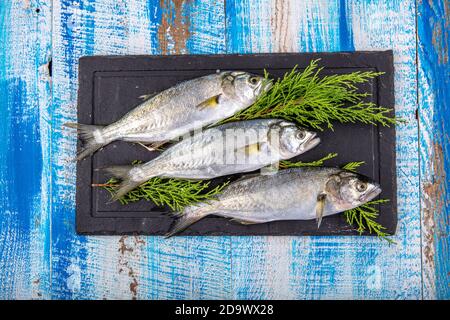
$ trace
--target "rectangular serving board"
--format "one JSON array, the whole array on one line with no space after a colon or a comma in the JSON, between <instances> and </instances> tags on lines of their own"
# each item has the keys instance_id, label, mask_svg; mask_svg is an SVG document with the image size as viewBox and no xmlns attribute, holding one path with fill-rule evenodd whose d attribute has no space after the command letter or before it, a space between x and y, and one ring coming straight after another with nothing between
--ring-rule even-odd
<instances>
[{"instance_id":1,"label":"rectangular serving board","mask_svg":"<svg viewBox=\"0 0 450 320\"><path fill-rule=\"evenodd\" d=\"M78 122L85 124L107 125L117 120L140 103L140 96L161 91L182 81L213 73L219 70L243 70L262 75L264 68L275 77L280 77L297 65L301 71L314 59L320 59L319 65L324 68L320 75L342 74L357 71L382 71L384 74L358 88L371 94L366 100L394 109L393 63L393 51L372 51L368 52L262 54L248 55L189 55L167 56L92 56L79 59ZM93 169L113 165L128 165L135 160L147 161L156 157L159 152L150 152L138 145L119 141L112 143L93 155L77 163L76 225L78 234L105 235L139 234L162 235L168 231L174 220L168 214L170 209L158 207L146 200L124 206L117 202L109 204L110 196L106 190L90 185L107 181L108 177ZM380 214L378 219L390 235L395 233L397 223L396 190L395 128L360 124L344 124L334 123L334 131L326 130L319 133L322 141L318 147L294 159L308 161L316 160L334 151L339 156L326 162L327 166L339 166L352 161L365 161L364 165L360 167L359 172L379 182L383 190L380 198L387 198L391 201L379 206ZM179 235L354 235L359 233L347 223L342 213L324 218L318 230L315 221L282 221L253 225L242 225L220 217L208 216ZM219 183L229 177L215 179L212 183Z\"/></svg>"}]
</instances>

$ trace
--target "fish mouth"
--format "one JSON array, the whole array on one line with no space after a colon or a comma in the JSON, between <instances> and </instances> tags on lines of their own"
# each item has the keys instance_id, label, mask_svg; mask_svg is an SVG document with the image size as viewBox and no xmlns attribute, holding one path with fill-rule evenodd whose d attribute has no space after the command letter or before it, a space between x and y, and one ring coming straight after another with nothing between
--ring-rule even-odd
<instances>
[{"instance_id":1,"label":"fish mouth","mask_svg":"<svg viewBox=\"0 0 450 320\"><path fill-rule=\"evenodd\" d=\"M303 152L306 152L312 149L318 145L321 141L321 140L317 135L316 133L313 133L309 139L303 144Z\"/></svg>"},{"instance_id":2,"label":"fish mouth","mask_svg":"<svg viewBox=\"0 0 450 320\"><path fill-rule=\"evenodd\" d=\"M367 192L363 195L361 196L359 200L363 203L366 203L372 200L378 196L381 192L382 191L381 187L377 184L373 184L373 187Z\"/></svg>"},{"instance_id":3,"label":"fish mouth","mask_svg":"<svg viewBox=\"0 0 450 320\"><path fill-rule=\"evenodd\" d=\"M266 92L271 89L272 85L273 85L273 81L270 79L264 79L261 81L260 88L260 92L262 93Z\"/></svg>"}]
</instances>

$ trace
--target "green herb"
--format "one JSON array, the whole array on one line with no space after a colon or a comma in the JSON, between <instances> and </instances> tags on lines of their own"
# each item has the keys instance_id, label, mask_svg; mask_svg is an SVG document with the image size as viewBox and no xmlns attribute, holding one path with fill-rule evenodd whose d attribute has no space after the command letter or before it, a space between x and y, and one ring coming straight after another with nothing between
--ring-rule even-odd
<instances>
[{"instance_id":1,"label":"green herb","mask_svg":"<svg viewBox=\"0 0 450 320\"><path fill-rule=\"evenodd\" d=\"M130 203L138 201L142 199L153 202L158 206L168 205L174 211L181 211L184 207L200 202L206 202L215 199L215 196L221 193L223 189L229 182L222 183L209 191L210 181L195 181L179 179L164 179L156 177L149 180L132 191L128 193L123 197L119 199L120 203L124 205ZM101 187L109 191L112 196L118 187L118 181L113 178L104 184L94 185Z\"/></svg>"},{"instance_id":2,"label":"green herb","mask_svg":"<svg viewBox=\"0 0 450 320\"><path fill-rule=\"evenodd\" d=\"M391 115L392 109L377 106L373 103L362 101L371 94L358 92L357 85L366 82L384 73L370 71L364 72L356 72L319 77L319 74L323 68L318 68L318 60L313 60L304 71L298 71L296 67L274 83L272 88L248 108L221 122L222 123L241 120L247 120L259 118L280 118L295 122L301 125L320 130L326 128L333 129L333 121L344 123L351 123L360 122L368 124L388 126L397 123L401 120ZM265 71L265 78L269 80L269 75Z\"/></svg>"},{"instance_id":3,"label":"green herb","mask_svg":"<svg viewBox=\"0 0 450 320\"><path fill-rule=\"evenodd\" d=\"M282 169L290 168L307 167L312 167L323 166L324 162L337 156L337 153L329 153L328 155L318 160L310 162L303 162L299 161L299 162L284 161L280 161L280 163L279 167Z\"/></svg>"},{"instance_id":4,"label":"green herb","mask_svg":"<svg viewBox=\"0 0 450 320\"><path fill-rule=\"evenodd\" d=\"M180 179L165 179L156 177L151 179L128 193L123 197L119 199L120 203L124 205L142 200L152 201L158 206L168 205L174 211L180 211L185 207L200 202L214 200L216 196L222 192L229 182L225 182L210 190L208 190L210 186L210 181L196 181ZM337 156L335 153L331 153L321 159L311 162L298 162L294 163L287 161L282 161L279 167L286 168L290 167L315 166L323 165L324 161ZM101 187L108 191L113 196L119 184L118 180L112 178L104 184L94 184L93 187ZM132 164L137 164L141 162L134 160Z\"/></svg>"},{"instance_id":5,"label":"green herb","mask_svg":"<svg viewBox=\"0 0 450 320\"><path fill-rule=\"evenodd\" d=\"M359 161L361 162L352 162L348 163L341 168L348 171L356 172L356 170L357 168L365 163L364 161Z\"/></svg>"},{"instance_id":6,"label":"green herb","mask_svg":"<svg viewBox=\"0 0 450 320\"><path fill-rule=\"evenodd\" d=\"M214 200L230 182L226 182L221 184L210 190L209 191L210 181L195 181L179 179L164 179L155 177L151 179L119 199L120 203L124 205L142 200L152 201L158 206L168 205L173 211L180 211L185 207L200 202L206 202ZM374 205L390 201L386 199L382 199L369 202L359 207L344 212L347 222L351 225L357 225L357 231L361 234L366 230L370 233L374 233L391 243L395 242L383 231L385 228L375 220L379 214ZM338 153L330 153L319 160L308 162L302 162L280 161L280 169L304 167L314 167L323 166L325 161L336 157ZM112 178L104 184L96 184L92 186L105 188L113 196L118 186L118 180ZM342 169L354 171L365 162L350 162L343 166ZM133 164L141 163L134 160Z\"/></svg>"},{"instance_id":7,"label":"green herb","mask_svg":"<svg viewBox=\"0 0 450 320\"><path fill-rule=\"evenodd\" d=\"M345 211L346 220L348 224L357 226L357 231L361 234L366 230L370 233L374 233L381 238L391 243L395 243L389 236L388 234L384 232L386 228L376 221L379 214L378 210L373 205L389 202L389 199L381 199L372 201L353 209Z\"/></svg>"},{"instance_id":8,"label":"green herb","mask_svg":"<svg viewBox=\"0 0 450 320\"><path fill-rule=\"evenodd\" d=\"M375 72L357 72L318 77L323 68L318 68L318 60L313 60L305 70L299 72L296 67L274 83L272 88L251 106L220 123L261 118L280 118L295 122L301 125L320 130L333 129L333 121L344 123L361 123L387 126L401 122L401 119L391 116L392 109L377 106L371 103L362 100L371 94L358 92L357 85L364 83L382 74ZM227 182L210 189L210 181L195 181L179 179L171 179L153 178L119 199L121 205L143 200L151 201L158 206L168 205L173 211L181 211L184 207L200 202L207 202L215 199L229 183ZM392 243L393 242L384 231L384 227L375 220L379 214L374 205L390 201L384 199L369 202L357 208L345 211L346 221L351 225L357 224L357 231L361 234L366 230L370 233L374 233ZM330 154L318 160L310 162L302 162L280 161L280 168L311 167L322 166L324 162L337 156L336 152ZM113 195L118 185L118 180L110 179L107 183L93 186L103 187ZM350 162L341 168L354 172L363 162ZM269 81L269 75L265 70L265 78Z\"/></svg>"}]
</instances>

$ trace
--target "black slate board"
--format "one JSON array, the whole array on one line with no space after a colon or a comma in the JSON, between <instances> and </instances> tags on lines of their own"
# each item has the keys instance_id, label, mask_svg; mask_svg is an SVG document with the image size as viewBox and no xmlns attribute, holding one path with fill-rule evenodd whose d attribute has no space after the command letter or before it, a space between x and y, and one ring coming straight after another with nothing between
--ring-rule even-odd
<instances>
[{"instance_id":1,"label":"black slate board","mask_svg":"<svg viewBox=\"0 0 450 320\"><path fill-rule=\"evenodd\" d=\"M386 107L394 107L393 56L392 51L375 52L336 53L311 53L232 55L132 56L106 56L82 57L79 62L78 118L79 123L104 125L114 122L141 102L139 96L165 89L181 81L223 70L242 70L262 74L263 68L275 76L281 76L296 65L301 69L307 66L312 59L321 59L319 64L324 67L321 75L359 71L383 71L385 74L359 88L372 94L369 100ZM173 221L167 214L168 210L144 201L124 206L117 203L108 204L109 193L101 188L92 188L90 184L103 182L108 179L100 172L92 170L109 165L126 165L137 159L147 161L157 156L158 152L150 153L138 145L122 142L114 142L90 157L77 163L76 223L79 234L102 234L106 235L131 234L164 235ZM379 220L389 234L395 233L397 223L396 192L395 128L354 124L341 125L336 123L334 132L330 130L320 133L322 144L296 159L304 161L315 160L331 152L337 152L340 156L327 162L327 166L339 166L351 161L366 161L365 165L361 167L360 172L380 182L383 191L380 197L392 199L389 203L381 205ZM241 225L223 218L211 216L199 221L180 235L353 235L358 233L346 223L344 215L339 214L324 218L319 230L315 221L284 221L248 226Z\"/></svg>"}]
</instances>

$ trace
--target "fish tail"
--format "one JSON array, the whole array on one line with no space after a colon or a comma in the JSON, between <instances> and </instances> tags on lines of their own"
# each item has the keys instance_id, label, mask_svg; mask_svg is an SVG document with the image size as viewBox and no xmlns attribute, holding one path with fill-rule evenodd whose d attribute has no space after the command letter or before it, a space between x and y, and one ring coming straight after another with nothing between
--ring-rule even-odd
<instances>
[{"instance_id":1,"label":"fish tail","mask_svg":"<svg viewBox=\"0 0 450 320\"><path fill-rule=\"evenodd\" d=\"M76 160L81 160L86 157L92 154L99 149L110 142L110 141L103 137L102 132L103 126L92 125L88 125L75 123L65 123L64 126L71 128L77 129L80 138L83 142L83 145L81 149L77 154Z\"/></svg>"},{"instance_id":2,"label":"fish tail","mask_svg":"<svg viewBox=\"0 0 450 320\"><path fill-rule=\"evenodd\" d=\"M101 168L100 170L102 170L113 176L122 180L127 178L129 174L131 169L135 167L136 166L130 165L125 165L123 166L113 166Z\"/></svg>"},{"instance_id":3,"label":"fish tail","mask_svg":"<svg viewBox=\"0 0 450 320\"><path fill-rule=\"evenodd\" d=\"M112 198L111 197L111 202L117 201L118 200L134 189L146 181L136 181L129 179L125 179L120 183L119 187Z\"/></svg>"},{"instance_id":4,"label":"fish tail","mask_svg":"<svg viewBox=\"0 0 450 320\"><path fill-rule=\"evenodd\" d=\"M168 238L184 230L193 224L210 214L210 212L204 209L206 207L189 207L182 212L177 215L177 218L170 228L169 232L165 234L165 238Z\"/></svg>"},{"instance_id":5,"label":"fish tail","mask_svg":"<svg viewBox=\"0 0 450 320\"><path fill-rule=\"evenodd\" d=\"M102 169L113 176L121 180L118 188L111 200L112 202L119 199L149 179L144 179L140 178L136 179L136 177L131 174L131 170L138 166L127 165L125 166L116 166L106 167Z\"/></svg>"}]
</instances>

